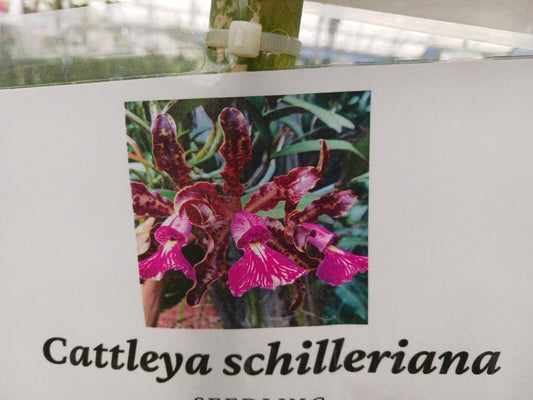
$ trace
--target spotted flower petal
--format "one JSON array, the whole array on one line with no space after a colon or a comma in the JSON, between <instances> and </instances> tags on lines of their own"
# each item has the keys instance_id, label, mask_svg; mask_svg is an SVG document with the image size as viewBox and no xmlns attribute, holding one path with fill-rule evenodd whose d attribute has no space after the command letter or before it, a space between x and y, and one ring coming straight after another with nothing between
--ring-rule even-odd
<instances>
[{"instance_id":1,"label":"spotted flower petal","mask_svg":"<svg viewBox=\"0 0 533 400\"><path fill-rule=\"evenodd\" d=\"M174 212L174 205L172 201L162 196L158 193L154 191L149 191L147 187L143 183L137 182L131 182L131 188L134 212L138 216L148 215L152 217L166 217L172 215Z\"/></svg>"},{"instance_id":2,"label":"spotted flower petal","mask_svg":"<svg viewBox=\"0 0 533 400\"><path fill-rule=\"evenodd\" d=\"M292 212L298 203L307 192L315 187L315 186L322 178L329 156L329 152L325 141L321 139L321 148L320 159L317 167L308 166L295 168L285 175L276 177L273 181L262 185L258 192L254 193L246 205L244 209L249 212L266 211L273 209L280 201L285 201L285 209L286 213Z\"/></svg>"},{"instance_id":3,"label":"spotted flower petal","mask_svg":"<svg viewBox=\"0 0 533 400\"><path fill-rule=\"evenodd\" d=\"M241 206L240 197L244 190L243 186L240 182L242 169L245 165L252 157L252 141L247 126L247 122L243 114L236 108L229 107L222 110L219 116L219 122L224 134L224 142L220 149L220 153L226 162L225 169L220 173L224 179L222 188L230 197L231 204L234 211L241 211Z\"/></svg>"},{"instance_id":4,"label":"spotted flower petal","mask_svg":"<svg viewBox=\"0 0 533 400\"><path fill-rule=\"evenodd\" d=\"M313 202L303 210L293 212L288 218L289 221L294 222L313 222L317 220L320 215L327 215L332 218L336 218L345 215L353 207L358 197L350 190L334 190L332 193L322 196Z\"/></svg>"},{"instance_id":5,"label":"spotted flower petal","mask_svg":"<svg viewBox=\"0 0 533 400\"><path fill-rule=\"evenodd\" d=\"M228 270L228 284L233 295L239 297L252 288L259 287L272 290L279 286L293 283L296 279L309 272L293 262L285 256L263 244L269 239L271 235L262 219L246 211L242 211L234 215L232 222L231 230L238 247L244 250L244 256Z\"/></svg>"},{"instance_id":6,"label":"spotted flower petal","mask_svg":"<svg viewBox=\"0 0 533 400\"><path fill-rule=\"evenodd\" d=\"M163 224L157 229L154 236L157 242L161 244L158 250L151 256L139 262L139 271L141 279L154 279L159 280L169 270L178 270L183 272L188 279L195 280L194 272L190 263L184 256L181 250L183 246L187 244L188 238L191 231L191 224L186 218L174 215L165 220Z\"/></svg>"},{"instance_id":7,"label":"spotted flower petal","mask_svg":"<svg viewBox=\"0 0 533 400\"><path fill-rule=\"evenodd\" d=\"M296 247L294 237L291 236L287 229L279 220L268 217L264 217L264 221L272 235L272 236L266 243L268 246L281 253L287 255L289 259L296 263L296 264L312 270L317 268L319 263L322 259L321 255L319 259L312 257L303 249Z\"/></svg>"},{"instance_id":8,"label":"spotted flower petal","mask_svg":"<svg viewBox=\"0 0 533 400\"><path fill-rule=\"evenodd\" d=\"M334 286L338 286L350 281L358 272L364 272L368 270L368 257L356 255L332 245L335 235L319 225L308 223L303 223L302 226L310 232L307 240L314 246L324 254L324 258L317 268L316 273L317 277L326 283Z\"/></svg>"},{"instance_id":9,"label":"spotted flower petal","mask_svg":"<svg viewBox=\"0 0 533 400\"><path fill-rule=\"evenodd\" d=\"M176 189L192 184L193 182L189 175L191 168L186 162L185 157L185 151L177 139L177 131L174 119L169 114L163 113L157 115L152 124L153 154L156 161L157 168L168 173L174 181Z\"/></svg>"},{"instance_id":10,"label":"spotted flower petal","mask_svg":"<svg viewBox=\"0 0 533 400\"><path fill-rule=\"evenodd\" d=\"M192 306L198 305L205 293L213 283L221 278L227 271L226 253L229 247L230 243L229 237L230 233L230 225L229 220L220 220L203 227L203 233L198 239L198 245L204 248L205 252L204 259L197 263L194 267L196 277L196 281L193 286L186 295L187 303Z\"/></svg>"},{"instance_id":11,"label":"spotted flower petal","mask_svg":"<svg viewBox=\"0 0 533 400\"><path fill-rule=\"evenodd\" d=\"M198 182L193 185L184 188L177 193L174 204L177 214L186 214L188 218L194 225L203 226L222 219L226 219L231 217L227 199L219 195L215 185L207 182Z\"/></svg>"}]
</instances>

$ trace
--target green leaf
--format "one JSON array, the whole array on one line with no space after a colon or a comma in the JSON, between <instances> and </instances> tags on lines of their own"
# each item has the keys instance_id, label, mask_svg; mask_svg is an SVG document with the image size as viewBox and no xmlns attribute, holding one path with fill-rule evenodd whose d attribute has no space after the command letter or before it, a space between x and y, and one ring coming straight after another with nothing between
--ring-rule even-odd
<instances>
[{"instance_id":1,"label":"green leaf","mask_svg":"<svg viewBox=\"0 0 533 400\"><path fill-rule=\"evenodd\" d=\"M362 96L359 102L359 113L364 114L362 113L369 112L370 112L370 99L371 93L370 91L366 91Z\"/></svg>"},{"instance_id":2,"label":"green leaf","mask_svg":"<svg viewBox=\"0 0 533 400\"><path fill-rule=\"evenodd\" d=\"M344 301L346 305L364 320L367 320L368 316L368 303L367 294L366 290L361 290L361 287L357 287L358 285L354 284L355 280L341 286L335 288L335 293L338 297Z\"/></svg>"},{"instance_id":3,"label":"green leaf","mask_svg":"<svg viewBox=\"0 0 533 400\"><path fill-rule=\"evenodd\" d=\"M290 118L284 117L286 118L282 118L280 121L286 125L295 132L298 137L300 137L304 135L304 133L301 128L299 124L295 121Z\"/></svg>"},{"instance_id":4,"label":"green leaf","mask_svg":"<svg viewBox=\"0 0 533 400\"><path fill-rule=\"evenodd\" d=\"M174 201L175 197L177 192L175 191L163 189L156 190L156 192L160 194L162 196L169 199L169 200Z\"/></svg>"},{"instance_id":5,"label":"green leaf","mask_svg":"<svg viewBox=\"0 0 533 400\"><path fill-rule=\"evenodd\" d=\"M285 211L284 209L285 205L285 201L281 201L272 210L266 211L258 211L256 215L263 216L267 216L273 218L279 219L285 217ZM297 209L302 210L319 197L311 193L306 193L298 203ZM241 200L243 207L250 199L252 194L249 194L242 197Z\"/></svg>"},{"instance_id":6,"label":"green leaf","mask_svg":"<svg viewBox=\"0 0 533 400\"><path fill-rule=\"evenodd\" d=\"M349 249L353 249L357 246L368 246L368 239L364 237L345 237L341 238L337 245L341 248Z\"/></svg>"},{"instance_id":7,"label":"green leaf","mask_svg":"<svg viewBox=\"0 0 533 400\"><path fill-rule=\"evenodd\" d=\"M202 106L206 100L203 99L186 99L182 100L174 101L172 107L167 111L174 119L178 123L183 121L187 114L191 112L198 107Z\"/></svg>"},{"instance_id":8,"label":"green leaf","mask_svg":"<svg viewBox=\"0 0 533 400\"><path fill-rule=\"evenodd\" d=\"M349 214L350 218L354 221L358 221L362 220L364 216L368 211L368 206L367 204L363 204L357 203L359 204L355 204L349 212Z\"/></svg>"},{"instance_id":9,"label":"green leaf","mask_svg":"<svg viewBox=\"0 0 533 400\"><path fill-rule=\"evenodd\" d=\"M171 308L180 303L185 296L187 292L192 286L193 282L184 276L183 273L173 270L167 271L168 277L165 278L169 279L162 297L161 295L160 312Z\"/></svg>"},{"instance_id":10,"label":"green leaf","mask_svg":"<svg viewBox=\"0 0 533 400\"><path fill-rule=\"evenodd\" d=\"M307 102L295 97L289 96L285 96L282 100L287 103L297 107L299 107L315 115L323 122L330 127L338 132L341 132L343 128L355 129L355 125L350 121L344 117L331 111L318 106Z\"/></svg>"},{"instance_id":11,"label":"green leaf","mask_svg":"<svg viewBox=\"0 0 533 400\"><path fill-rule=\"evenodd\" d=\"M312 151L320 151L320 144L319 140L308 140L310 141L301 142L288 146L272 154L270 158L276 158L281 156L295 154ZM325 141L329 150L343 150L351 152L355 154L362 159L366 161L368 159L349 142L343 140L329 139Z\"/></svg>"},{"instance_id":12,"label":"green leaf","mask_svg":"<svg viewBox=\"0 0 533 400\"><path fill-rule=\"evenodd\" d=\"M353 96L348 102L347 105L353 105L355 104L360 100L360 96L359 95L355 95L357 96Z\"/></svg>"}]
</instances>

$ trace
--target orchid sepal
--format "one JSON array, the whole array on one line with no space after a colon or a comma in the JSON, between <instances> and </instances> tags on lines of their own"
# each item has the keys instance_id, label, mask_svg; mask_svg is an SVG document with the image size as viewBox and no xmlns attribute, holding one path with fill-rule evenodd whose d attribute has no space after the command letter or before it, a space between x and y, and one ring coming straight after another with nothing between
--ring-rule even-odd
<instances>
[{"instance_id":1,"label":"orchid sepal","mask_svg":"<svg viewBox=\"0 0 533 400\"><path fill-rule=\"evenodd\" d=\"M230 243L229 237L230 233L230 227L229 220L220 220L203 227L203 235L198 238L198 244L204 248L205 252L204 258L193 267L196 278L196 280L192 288L187 292L186 297L187 303L192 306L198 305L204 295L212 284L220 279L226 272L228 268L226 260L226 253L229 247Z\"/></svg>"},{"instance_id":2,"label":"orchid sepal","mask_svg":"<svg viewBox=\"0 0 533 400\"><path fill-rule=\"evenodd\" d=\"M313 189L322 178L328 163L329 157L329 152L325 140L320 140L321 149L317 167L306 166L292 169L288 174L276 177L273 181L265 184L260 187L259 191L253 194L245 206L243 210L254 213L258 211L268 211L272 209L281 201L285 201L285 212L288 214L295 210L298 203L306 193Z\"/></svg>"},{"instance_id":3,"label":"orchid sepal","mask_svg":"<svg viewBox=\"0 0 533 400\"><path fill-rule=\"evenodd\" d=\"M153 121L151 129L152 135L152 152L158 169L162 170L168 173L175 183L175 188L178 189L193 184L194 182L189 175L191 168L186 162L185 157L185 151L177 139L177 128L174 120L169 114L163 113L157 115Z\"/></svg>"},{"instance_id":4,"label":"orchid sepal","mask_svg":"<svg viewBox=\"0 0 533 400\"><path fill-rule=\"evenodd\" d=\"M357 200L357 196L350 190L334 190L331 194L324 195L313 201L304 209L300 211L295 211L288 216L287 220L293 223L310 222L316 222L319 216L326 215L332 218L337 218L346 214L353 206Z\"/></svg>"},{"instance_id":5,"label":"orchid sepal","mask_svg":"<svg viewBox=\"0 0 533 400\"><path fill-rule=\"evenodd\" d=\"M230 197L233 211L237 212L241 210L240 197L244 191L244 187L241 183L241 173L246 163L252 159L252 141L248 130L246 118L238 109L230 107L223 109L219 116L219 123L224 135L224 142L220 149L220 153L225 161L225 167L221 174L224 180L222 188Z\"/></svg>"},{"instance_id":6,"label":"orchid sepal","mask_svg":"<svg viewBox=\"0 0 533 400\"><path fill-rule=\"evenodd\" d=\"M131 182L132 203L135 214L140 216L147 215L151 217L168 217L174 213L174 206L172 201L162 196L158 193L154 191L149 191L147 187L143 183L137 182Z\"/></svg>"}]
</instances>

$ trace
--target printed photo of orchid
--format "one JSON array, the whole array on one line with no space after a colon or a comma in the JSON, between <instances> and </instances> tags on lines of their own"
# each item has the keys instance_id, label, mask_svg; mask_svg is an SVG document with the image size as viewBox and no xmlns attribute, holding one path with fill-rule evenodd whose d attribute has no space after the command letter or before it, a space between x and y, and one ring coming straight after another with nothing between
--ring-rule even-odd
<instances>
[{"instance_id":1,"label":"printed photo of orchid","mask_svg":"<svg viewBox=\"0 0 533 400\"><path fill-rule=\"evenodd\" d=\"M335 324L366 324L368 320L368 238L370 111L370 91L291 95L129 102L125 104L125 113L134 223L137 243L138 267L146 326L202 329L307 326Z\"/></svg>"}]
</instances>

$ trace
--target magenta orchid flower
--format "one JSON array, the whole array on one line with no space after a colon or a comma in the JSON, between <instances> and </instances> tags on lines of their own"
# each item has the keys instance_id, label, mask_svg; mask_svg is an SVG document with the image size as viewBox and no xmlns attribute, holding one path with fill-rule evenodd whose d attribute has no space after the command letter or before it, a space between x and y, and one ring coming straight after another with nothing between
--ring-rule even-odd
<instances>
[{"instance_id":1,"label":"magenta orchid flower","mask_svg":"<svg viewBox=\"0 0 533 400\"><path fill-rule=\"evenodd\" d=\"M150 191L141 183L132 182L133 207L136 215L167 219L156 229L154 237L160 247L151 256L138 262L141 279L160 279L167 270L179 270L195 283L186 295L189 305L196 305L215 281L226 281L233 296L239 297L251 289L257 287L273 290L280 286L294 284L303 285L299 279L315 269L317 277L331 285L339 285L352 279L354 275L368 270L368 258L347 252L333 245L336 235L315 223L322 214L334 218L347 214L357 199L353 192L336 190L319 198L303 209L298 209L299 202L322 178L328 163L329 151L325 141L321 140L320 156L317 166L298 167L262 185L245 205L240 202L245 189L240 180L244 166L252 157L252 142L244 115L236 108L226 108L219 114L219 122L224 134L224 142L219 151L225 164L221 174L223 185L203 181L195 182L189 175L191 168L185 163L185 152L177 140L175 123L169 114L159 114L152 125L153 153L158 168L173 178L177 192L173 202L154 191ZM182 247L190 242L203 249L204 258L193 266L182 253ZM285 202L285 217L281 220L255 215L260 211L270 211L281 202ZM244 251L244 255L231 266L226 256L233 236L236 247Z\"/></svg>"},{"instance_id":2,"label":"magenta orchid flower","mask_svg":"<svg viewBox=\"0 0 533 400\"><path fill-rule=\"evenodd\" d=\"M191 232L192 225L187 218L177 215L173 215L166 219L156 231L154 236L156 241L161 245L157 251L149 257L139 262L139 270L141 279L161 279L165 272L172 270L178 270L183 272L188 279L195 280L194 272L190 263L184 256L181 249L188 242L188 238Z\"/></svg>"},{"instance_id":3,"label":"magenta orchid flower","mask_svg":"<svg viewBox=\"0 0 533 400\"><path fill-rule=\"evenodd\" d=\"M231 227L231 231L237 247L244 250L244 256L228 270L228 285L233 295L239 297L252 288L259 287L272 290L279 286L293 283L296 279L310 272L292 262L289 258L265 245L272 235L264 221L260 217L245 211L240 211L233 216Z\"/></svg>"},{"instance_id":4,"label":"magenta orchid flower","mask_svg":"<svg viewBox=\"0 0 533 400\"><path fill-rule=\"evenodd\" d=\"M358 272L366 272L368 269L368 258L364 256L356 255L337 247L332 244L337 235L331 232L319 225L311 223L302 223L302 227L308 230L309 234L307 242L311 244L324 254L324 258L317 268L316 273L317 277L326 283L334 286L338 286L350 281Z\"/></svg>"}]
</instances>

